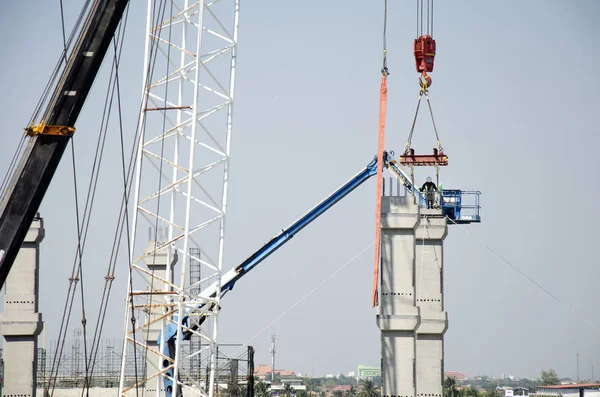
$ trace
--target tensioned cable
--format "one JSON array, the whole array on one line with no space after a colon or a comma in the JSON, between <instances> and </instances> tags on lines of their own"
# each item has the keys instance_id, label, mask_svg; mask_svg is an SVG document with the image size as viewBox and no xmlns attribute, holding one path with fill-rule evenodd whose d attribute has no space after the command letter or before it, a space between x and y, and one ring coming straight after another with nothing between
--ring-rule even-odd
<instances>
[{"instance_id":1,"label":"tensioned cable","mask_svg":"<svg viewBox=\"0 0 600 397\"><path fill-rule=\"evenodd\" d=\"M74 263L74 267L78 259L82 262L82 257L87 238L87 234L94 201L99 172L106 136L106 129L103 134L99 134L95 157L90 180L84 212L83 221L78 221L78 226L81 225L83 229L78 230L78 247ZM71 309L74 301L74 297L76 286L81 269L78 269L77 275L72 274L70 278L70 283L60 328L58 345L57 347L58 353L54 358L50 378L51 382L55 367L57 376L59 369L66 336L66 333L70 319ZM91 356L91 352L87 347L87 338L84 337L85 353L89 351ZM88 360L86 356L87 371L90 376L93 370L89 370ZM106 121L106 103L102 122ZM123 25L126 24L127 16L124 23L119 28L123 31ZM87 321L84 313L82 323ZM56 378L54 378L52 393L53 393ZM82 302L84 297L84 292L82 287ZM85 312L84 302L81 309ZM110 91L110 87L107 93L107 101ZM111 79L114 71L111 69ZM75 282L75 286L73 289L73 282Z\"/></svg>"},{"instance_id":2,"label":"tensioned cable","mask_svg":"<svg viewBox=\"0 0 600 397\"><path fill-rule=\"evenodd\" d=\"M108 296L107 289L110 291L114 277L114 269L111 273L112 256L111 258L107 274L105 277L105 283L102 296L95 328L90 357L91 365L91 373L93 373L100 344L100 338L106 312ZM109 91L111 92L110 103L108 103L108 94L105 103L105 116L107 107L111 110L116 88L118 107L120 133L122 137L123 133L121 114L118 65L122 52L122 48L124 41L124 37L118 44L119 33L113 42L114 51L113 64L109 81L113 84L109 84ZM124 24L120 26L121 30L125 31L128 18L129 7L127 7ZM104 131L104 141L108 127L108 119L104 125L105 118L103 118L101 126L105 126ZM122 210L119 216L119 222L121 222ZM124 157L123 150L121 155Z\"/></svg>"},{"instance_id":3,"label":"tensioned cable","mask_svg":"<svg viewBox=\"0 0 600 397\"><path fill-rule=\"evenodd\" d=\"M74 194L77 229L77 237L78 267L77 271L80 284L81 307L82 311L82 319L81 319L83 334L85 368L86 372L84 382L87 383L89 375L88 355L87 342L87 321L85 311L85 292L83 278L83 253L81 247L82 236L81 233L82 225L80 221L79 201L78 196L75 153L74 140L71 138L71 145L73 176Z\"/></svg>"},{"instance_id":4,"label":"tensioned cable","mask_svg":"<svg viewBox=\"0 0 600 397\"><path fill-rule=\"evenodd\" d=\"M270 322L257 333L241 345L246 346L247 345L265 331L305 300L313 293L343 270L354 261L375 244L375 240L361 250L350 259L347 261L340 267L328 276L322 281L310 290L293 304L276 317L275 319Z\"/></svg>"},{"instance_id":5,"label":"tensioned cable","mask_svg":"<svg viewBox=\"0 0 600 397\"><path fill-rule=\"evenodd\" d=\"M58 78L60 74L60 69L64 59L63 53L62 52L56 64L53 72L44 89L42 94L30 119L27 125L31 125L38 117L42 107L50 95L51 89ZM73 41L84 19L86 12L90 5L91 0L86 0L83 6L72 30L67 41L66 48L70 48Z\"/></svg>"},{"instance_id":6,"label":"tensioned cable","mask_svg":"<svg viewBox=\"0 0 600 397\"><path fill-rule=\"evenodd\" d=\"M592 328L600 333L600 328L599 328L588 320L582 315L577 312L573 307L559 298L554 294L520 269L515 265L491 247L475 237L475 241L495 255L514 270L527 279L536 286L560 304L564 306L572 313ZM461 228L465 233L473 237L468 231L467 229L450 218L447 217L445 218Z\"/></svg>"},{"instance_id":7,"label":"tensioned cable","mask_svg":"<svg viewBox=\"0 0 600 397\"><path fill-rule=\"evenodd\" d=\"M384 0L384 11L383 32L383 60L382 73L389 74L387 66L387 41L386 37L387 27L387 4L388 6L387 0Z\"/></svg>"}]
</instances>

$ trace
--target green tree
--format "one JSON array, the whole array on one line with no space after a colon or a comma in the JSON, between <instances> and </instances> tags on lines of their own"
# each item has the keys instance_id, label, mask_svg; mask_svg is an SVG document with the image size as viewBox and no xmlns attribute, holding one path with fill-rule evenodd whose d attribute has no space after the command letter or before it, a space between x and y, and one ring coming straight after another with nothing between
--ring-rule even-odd
<instances>
[{"instance_id":1,"label":"green tree","mask_svg":"<svg viewBox=\"0 0 600 397\"><path fill-rule=\"evenodd\" d=\"M290 384L284 384L283 391L283 395L286 397L291 397L293 394L294 396L295 391Z\"/></svg>"},{"instance_id":2,"label":"green tree","mask_svg":"<svg viewBox=\"0 0 600 397\"><path fill-rule=\"evenodd\" d=\"M333 391L333 397L343 397L343 392L340 390L337 390Z\"/></svg>"},{"instance_id":3,"label":"green tree","mask_svg":"<svg viewBox=\"0 0 600 397\"><path fill-rule=\"evenodd\" d=\"M337 385L334 379L329 378L329 379L326 380L323 385L327 388L333 388Z\"/></svg>"},{"instance_id":4,"label":"green tree","mask_svg":"<svg viewBox=\"0 0 600 397\"><path fill-rule=\"evenodd\" d=\"M560 383L558 376L555 370L553 369L549 369L548 371L544 370L541 371L541 375L539 384L540 386L547 385L555 385Z\"/></svg>"},{"instance_id":5,"label":"green tree","mask_svg":"<svg viewBox=\"0 0 600 397\"><path fill-rule=\"evenodd\" d=\"M255 384L255 396L258 397L271 397L272 395L266 383L262 381L260 381Z\"/></svg>"},{"instance_id":6,"label":"green tree","mask_svg":"<svg viewBox=\"0 0 600 397\"><path fill-rule=\"evenodd\" d=\"M300 390L296 392L296 397L308 397L308 395L307 391L303 390Z\"/></svg>"},{"instance_id":7,"label":"green tree","mask_svg":"<svg viewBox=\"0 0 600 397\"><path fill-rule=\"evenodd\" d=\"M458 397L459 393L457 389L456 388L456 379L453 377L446 377L444 380L443 385L444 393L444 397Z\"/></svg>"},{"instance_id":8,"label":"green tree","mask_svg":"<svg viewBox=\"0 0 600 397\"><path fill-rule=\"evenodd\" d=\"M479 397L480 393L479 394L479 390L472 386L468 386L460 390L460 397Z\"/></svg>"},{"instance_id":9,"label":"green tree","mask_svg":"<svg viewBox=\"0 0 600 397\"><path fill-rule=\"evenodd\" d=\"M345 393L345 397L352 397L356 396L358 392L357 392L356 388L352 385L349 390Z\"/></svg>"},{"instance_id":10,"label":"green tree","mask_svg":"<svg viewBox=\"0 0 600 397\"><path fill-rule=\"evenodd\" d=\"M247 387L244 385L238 385L238 397L246 397L247 395Z\"/></svg>"},{"instance_id":11,"label":"green tree","mask_svg":"<svg viewBox=\"0 0 600 397\"><path fill-rule=\"evenodd\" d=\"M375 387L375 386L372 380L368 379L365 380L361 382L361 390L359 394L360 397L379 397L379 394Z\"/></svg>"},{"instance_id":12,"label":"green tree","mask_svg":"<svg viewBox=\"0 0 600 397\"><path fill-rule=\"evenodd\" d=\"M485 397L498 397L498 396L495 389L491 389L487 391L482 395Z\"/></svg>"}]
</instances>

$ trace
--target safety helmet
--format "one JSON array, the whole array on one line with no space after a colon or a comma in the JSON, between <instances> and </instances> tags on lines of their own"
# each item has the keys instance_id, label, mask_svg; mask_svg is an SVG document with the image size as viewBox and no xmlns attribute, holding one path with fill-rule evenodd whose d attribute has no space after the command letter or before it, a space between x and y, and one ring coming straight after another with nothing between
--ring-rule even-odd
<instances>
[{"instance_id":1,"label":"safety helmet","mask_svg":"<svg viewBox=\"0 0 600 397\"><path fill-rule=\"evenodd\" d=\"M432 182L432 178L428 176L426 179L426 182Z\"/></svg>"}]
</instances>

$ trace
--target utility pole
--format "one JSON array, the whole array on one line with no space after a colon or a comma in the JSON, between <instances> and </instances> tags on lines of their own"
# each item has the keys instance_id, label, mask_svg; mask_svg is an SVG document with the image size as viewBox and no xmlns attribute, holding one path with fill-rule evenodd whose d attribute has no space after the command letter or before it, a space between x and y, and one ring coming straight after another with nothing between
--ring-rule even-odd
<instances>
[{"instance_id":1,"label":"utility pole","mask_svg":"<svg viewBox=\"0 0 600 397\"><path fill-rule=\"evenodd\" d=\"M275 353L276 355L275 342L278 336L275 334L270 334L269 337L271 341L270 353L272 354L272 375L271 380L272 384L275 384Z\"/></svg>"},{"instance_id":2,"label":"utility pole","mask_svg":"<svg viewBox=\"0 0 600 397\"><path fill-rule=\"evenodd\" d=\"M581 382L580 381L579 374L579 352L578 350L576 355L577 359L577 383Z\"/></svg>"}]
</instances>

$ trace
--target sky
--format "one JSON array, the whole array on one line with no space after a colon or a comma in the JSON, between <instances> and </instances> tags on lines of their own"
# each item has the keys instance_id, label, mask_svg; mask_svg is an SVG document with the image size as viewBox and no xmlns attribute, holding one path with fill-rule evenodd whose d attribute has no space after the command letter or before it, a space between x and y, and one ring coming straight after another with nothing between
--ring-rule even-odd
<instances>
[{"instance_id":1,"label":"sky","mask_svg":"<svg viewBox=\"0 0 600 397\"><path fill-rule=\"evenodd\" d=\"M445 241L444 284L449 327L445 335L445 369L475 374L536 377L542 369L554 368L560 376L575 378L577 350L579 354L580 378L590 378L592 365L600 369L599 265L595 248L598 236L598 166L593 163L600 140L598 121L600 78L593 70L600 60L598 49L600 3L588 0L574 2L551 0L487 2L461 0L436 3L434 36L438 46L430 96L441 140L451 164L440 173L443 186L482 191L482 223L463 228L451 227ZM231 268L366 165L376 152L381 59L383 2L289 2L258 0L241 5L238 63L225 258L225 269ZM256 348L256 363L270 363L268 333L277 333L277 367L317 375L354 371L359 364L379 365L379 334L370 302L373 252L371 247L276 322L271 322L374 241L375 180L371 180L337 205L249 275L224 299L219 338L224 343L252 343ZM4 92L0 116L5 121L0 148L0 174L4 175L20 138L63 46L58 2L4 0L0 17L0 84ZM40 257L40 308L47 323L47 340L56 339L76 245L72 165L69 156L64 158L40 209L47 230ZM388 14L388 65L390 70L386 147L399 152L405 145L419 93L411 46L416 30L414 2L391 1ZM98 201L87 251L86 289L89 314L97 310L120 192L120 145L117 131L112 131L107 144L106 163L99 184L102 200ZM125 131L133 132L137 118L143 63L144 2L132 2L121 68ZM75 142L81 198L94 151L109 68L103 67L78 122ZM126 282L122 263L113 287L106 338L121 338ZM435 142L429 121L423 116L418 120L414 147L428 153ZM72 26L83 1L64 0L66 26ZM552 294L543 291L492 252L496 252ZM81 315L77 312L72 326L77 326Z\"/></svg>"}]
</instances>

